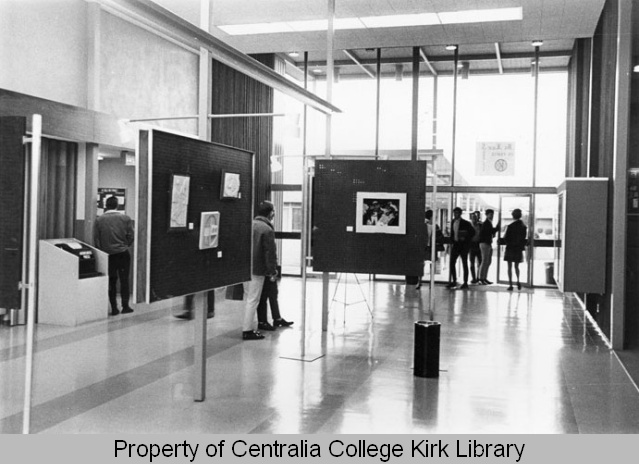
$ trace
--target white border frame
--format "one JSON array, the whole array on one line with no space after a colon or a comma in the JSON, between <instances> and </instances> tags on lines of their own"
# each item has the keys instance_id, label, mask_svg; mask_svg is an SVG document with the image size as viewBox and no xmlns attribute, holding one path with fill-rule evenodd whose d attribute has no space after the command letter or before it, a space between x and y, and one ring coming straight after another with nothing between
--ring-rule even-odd
<instances>
[{"instance_id":1,"label":"white border frame","mask_svg":"<svg viewBox=\"0 0 639 464\"><path fill-rule=\"evenodd\" d=\"M406 209L407 193L371 192L357 192L356 201L356 225L355 229L356 233L373 233L406 235ZM378 199L399 200L399 222L398 226L370 225L365 225L361 223L364 212L363 205L365 199Z\"/></svg>"},{"instance_id":2,"label":"white border frame","mask_svg":"<svg viewBox=\"0 0 639 464\"><path fill-rule=\"evenodd\" d=\"M201 215L200 227L199 244L199 250L217 248L219 243L220 212L202 212ZM216 217L216 224L208 234L204 234L206 229L204 226L210 217ZM209 242L207 245L207 241Z\"/></svg>"}]
</instances>

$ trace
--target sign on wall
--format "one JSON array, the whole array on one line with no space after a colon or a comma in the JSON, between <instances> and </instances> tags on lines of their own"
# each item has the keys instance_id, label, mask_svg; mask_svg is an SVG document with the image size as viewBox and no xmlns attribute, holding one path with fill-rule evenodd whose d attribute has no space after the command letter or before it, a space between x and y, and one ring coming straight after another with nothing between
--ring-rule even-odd
<instances>
[{"instance_id":1,"label":"sign on wall","mask_svg":"<svg viewBox=\"0 0 639 464\"><path fill-rule=\"evenodd\" d=\"M118 197L118 211L124 211L125 209L126 189L122 188L98 188L97 203L97 217L103 214L105 210L106 206L106 199L112 196Z\"/></svg>"},{"instance_id":2,"label":"sign on wall","mask_svg":"<svg viewBox=\"0 0 639 464\"><path fill-rule=\"evenodd\" d=\"M481 176L515 176L515 142L477 142L476 169L476 175Z\"/></svg>"}]
</instances>

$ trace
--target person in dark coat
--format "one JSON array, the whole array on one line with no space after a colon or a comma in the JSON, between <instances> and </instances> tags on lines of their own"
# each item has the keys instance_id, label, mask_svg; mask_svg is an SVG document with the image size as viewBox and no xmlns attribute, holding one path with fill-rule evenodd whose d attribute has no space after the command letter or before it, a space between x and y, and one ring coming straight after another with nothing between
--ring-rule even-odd
<instances>
[{"instance_id":1,"label":"person in dark coat","mask_svg":"<svg viewBox=\"0 0 639 464\"><path fill-rule=\"evenodd\" d=\"M133 244L134 236L133 222L131 218L117 210L119 203L117 197L113 196L106 199L106 209L104 214L96 219L93 232L93 242L95 247L108 254L108 280L109 284L108 295L111 308L110 314L114 316L119 314L116 298L118 279L120 286L121 302L122 306L121 310L122 314L132 313L133 309L129 305L130 293L129 289L130 257L129 249Z\"/></svg>"},{"instance_id":2,"label":"person in dark coat","mask_svg":"<svg viewBox=\"0 0 639 464\"><path fill-rule=\"evenodd\" d=\"M456 263L458 256L461 260L463 271L464 282L459 289L468 289L468 255L470 250L472 238L475 234L475 229L471 223L461 218L462 210L459 206L453 209L453 218L450 229L451 233L451 242L450 273L450 282L447 287L450 288L455 288L457 284Z\"/></svg>"},{"instance_id":3,"label":"person in dark coat","mask_svg":"<svg viewBox=\"0 0 639 464\"><path fill-rule=\"evenodd\" d=\"M504 259L508 264L507 272L508 272L509 285L508 290L513 291L512 274L512 268L514 263L515 272L517 280L517 287L521 291L519 264L523 261L523 252L527 243L527 228L521 220L522 214L521 209L513 209L512 216L514 220L507 228L504 237L504 242L506 246L505 250Z\"/></svg>"}]
</instances>

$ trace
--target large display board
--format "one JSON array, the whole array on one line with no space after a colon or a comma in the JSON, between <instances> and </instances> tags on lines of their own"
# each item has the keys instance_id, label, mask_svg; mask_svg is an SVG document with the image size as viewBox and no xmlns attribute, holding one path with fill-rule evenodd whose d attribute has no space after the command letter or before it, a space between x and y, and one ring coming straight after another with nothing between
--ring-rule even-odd
<instances>
[{"instance_id":1,"label":"large display board","mask_svg":"<svg viewBox=\"0 0 639 464\"><path fill-rule=\"evenodd\" d=\"M140 201L139 218L137 226L139 243L136 261L138 268L136 300L152 302L234 284L250 280L252 227L253 154L248 151L154 130L141 135L139 195L144 197L144 188L148 191L147 201ZM233 196L223 195L222 183L233 172ZM216 217L215 227L211 227L210 220L202 219ZM144 177L150 180L144 183Z\"/></svg>"},{"instance_id":2,"label":"large display board","mask_svg":"<svg viewBox=\"0 0 639 464\"><path fill-rule=\"evenodd\" d=\"M416 161L317 160L313 188L312 239L313 267L315 271L403 275L420 275L423 271L426 237L424 219L425 203L426 161Z\"/></svg>"}]
</instances>

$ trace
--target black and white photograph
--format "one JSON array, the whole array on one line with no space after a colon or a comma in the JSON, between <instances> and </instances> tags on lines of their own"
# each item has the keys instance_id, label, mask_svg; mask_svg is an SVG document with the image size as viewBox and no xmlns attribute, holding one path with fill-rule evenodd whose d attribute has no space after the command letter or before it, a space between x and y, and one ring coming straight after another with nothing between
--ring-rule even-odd
<instances>
[{"instance_id":1,"label":"black and white photograph","mask_svg":"<svg viewBox=\"0 0 639 464\"><path fill-rule=\"evenodd\" d=\"M19 434L176 437L175 444L195 435L217 442L225 434L275 441L363 436L367 443L448 435L484 443L507 440L527 445L522 455L469 457L465 461L514 463L586 461L588 457L628 463L638 459L602 445L584 459L579 456L601 436L624 440L639 436L639 0L0 0L0 457L8 464L56 459L73 464L70 455L51 451L41 458L5 455L3 440ZM525 440L561 440L563 435L576 435L569 458L561 459ZM24 454L38 448L21 444ZM317 462L334 459L325 452Z\"/></svg>"},{"instance_id":2,"label":"black and white photograph","mask_svg":"<svg viewBox=\"0 0 639 464\"><path fill-rule=\"evenodd\" d=\"M406 234L406 193L364 192L357 192L357 213L356 233L363 233Z\"/></svg>"}]
</instances>

